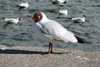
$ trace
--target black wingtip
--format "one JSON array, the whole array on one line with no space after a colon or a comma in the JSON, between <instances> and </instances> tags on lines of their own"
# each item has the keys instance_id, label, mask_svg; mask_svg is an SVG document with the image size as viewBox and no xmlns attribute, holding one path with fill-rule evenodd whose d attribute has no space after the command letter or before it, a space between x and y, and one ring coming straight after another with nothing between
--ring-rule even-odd
<instances>
[{"instance_id":1,"label":"black wingtip","mask_svg":"<svg viewBox=\"0 0 100 67\"><path fill-rule=\"evenodd\" d=\"M20 11L22 9L20 8L17 10Z\"/></svg>"},{"instance_id":2,"label":"black wingtip","mask_svg":"<svg viewBox=\"0 0 100 67\"><path fill-rule=\"evenodd\" d=\"M68 2L64 1L64 5L65 4Z\"/></svg>"},{"instance_id":3,"label":"black wingtip","mask_svg":"<svg viewBox=\"0 0 100 67\"><path fill-rule=\"evenodd\" d=\"M20 7L18 4L16 7Z\"/></svg>"},{"instance_id":4,"label":"black wingtip","mask_svg":"<svg viewBox=\"0 0 100 67\"><path fill-rule=\"evenodd\" d=\"M92 42L88 41L87 41L84 39L80 38L76 36L75 36L77 39L79 43L81 43L92 44Z\"/></svg>"},{"instance_id":5,"label":"black wingtip","mask_svg":"<svg viewBox=\"0 0 100 67\"><path fill-rule=\"evenodd\" d=\"M73 19L69 17L68 17L67 19Z\"/></svg>"},{"instance_id":6,"label":"black wingtip","mask_svg":"<svg viewBox=\"0 0 100 67\"><path fill-rule=\"evenodd\" d=\"M5 19L5 17L2 17L2 19Z\"/></svg>"}]
</instances>

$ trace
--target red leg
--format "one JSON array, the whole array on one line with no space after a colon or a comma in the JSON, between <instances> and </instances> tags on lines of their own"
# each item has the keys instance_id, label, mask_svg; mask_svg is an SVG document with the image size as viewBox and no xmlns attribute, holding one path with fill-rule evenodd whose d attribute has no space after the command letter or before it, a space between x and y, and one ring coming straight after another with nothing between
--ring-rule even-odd
<instances>
[{"instance_id":1,"label":"red leg","mask_svg":"<svg viewBox=\"0 0 100 67\"><path fill-rule=\"evenodd\" d=\"M49 43L49 48L48 53L42 54L43 55L47 55L52 53L53 52L52 49L52 45L53 44ZM51 52L50 50L51 47Z\"/></svg>"},{"instance_id":2,"label":"red leg","mask_svg":"<svg viewBox=\"0 0 100 67\"><path fill-rule=\"evenodd\" d=\"M52 47L53 49L53 44L51 44L51 53L53 53Z\"/></svg>"},{"instance_id":3,"label":"red leg","mask_svg":"<svg viewBox=\"0 0 100 67\"><path fill-rule=\"evenodd\" d=\"M51 43L49 43L49 49L47 54L48 54L52 53L50 51L51 45Z\"/></svg>"}]
</instances>

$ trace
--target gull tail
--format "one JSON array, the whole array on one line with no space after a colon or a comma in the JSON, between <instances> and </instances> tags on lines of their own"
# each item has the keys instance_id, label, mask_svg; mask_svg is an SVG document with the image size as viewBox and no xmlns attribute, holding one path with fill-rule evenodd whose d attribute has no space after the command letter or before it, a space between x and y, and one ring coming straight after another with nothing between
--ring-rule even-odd
<instances>
[{"instance_id":1,"label":"gull tail","mask_svg":"<svg viewBox=\"0 0 100 67\"><path fill-rule=\"evenodd\" d=\"M86 41L86 40L79 37L75 36L77 39L79 43L81 43L92 44L92 42L88 41Z\"/></svg>"}]
</instances>

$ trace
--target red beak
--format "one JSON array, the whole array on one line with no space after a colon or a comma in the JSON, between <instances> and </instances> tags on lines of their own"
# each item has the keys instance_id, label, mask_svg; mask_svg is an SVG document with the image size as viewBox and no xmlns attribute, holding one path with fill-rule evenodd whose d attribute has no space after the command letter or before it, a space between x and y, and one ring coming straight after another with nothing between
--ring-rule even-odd
<instances>
[{"instance_id":1,"label":"red beak","mask_svg":"<svg viewBox=\"0 0 100 67\"><path fill-rule=\"evenodd\" d=\"M36 20L32 19L27 22L30 22L34 21Z\"/></svg>"}]
</instances>

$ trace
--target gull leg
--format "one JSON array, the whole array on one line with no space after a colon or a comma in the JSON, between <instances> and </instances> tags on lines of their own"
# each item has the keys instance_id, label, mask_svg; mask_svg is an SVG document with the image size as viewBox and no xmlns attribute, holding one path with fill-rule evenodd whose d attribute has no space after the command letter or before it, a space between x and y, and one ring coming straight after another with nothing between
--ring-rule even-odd
<instances>
[{"instance_id":1,"label":"gull leg","mask_svg":"<svg viewBox=\"0 0 100 67\"><path fill-rule=\"evenodd\" d=\"M52 45L53 44L49 43L49 48L48 53L41 54L43 55L47 55L52 53L53 52L52 49ZM50 49L51 49L51 50L50 51Z\"/></svg>"},{"instance_id":2,"label":"gull leg","mask_svg":"<svg viewBox=\"0 0 100 67\"><path fill-rule=\"evenodd\" d=\"M52 47L53 49L53 44L49 43L51 44L51 53L53 53Z\"/></svg>"}]
</instances>

